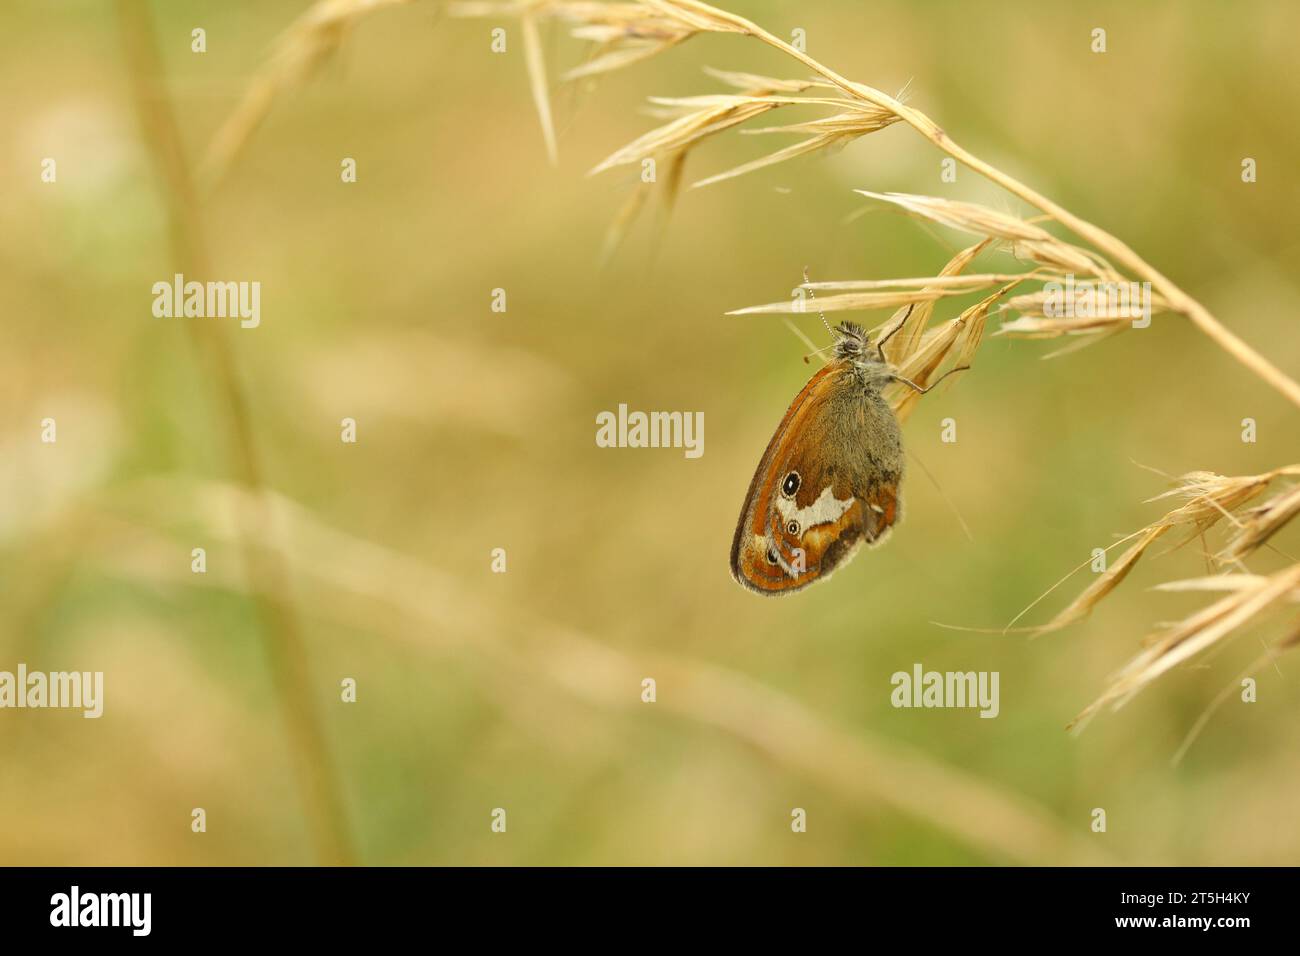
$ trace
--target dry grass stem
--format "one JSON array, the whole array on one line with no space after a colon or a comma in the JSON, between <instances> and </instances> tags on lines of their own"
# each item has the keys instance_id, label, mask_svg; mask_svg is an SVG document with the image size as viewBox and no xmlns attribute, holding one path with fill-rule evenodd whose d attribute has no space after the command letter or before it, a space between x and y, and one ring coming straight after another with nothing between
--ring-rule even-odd
<instances>
[{"instance_id":1,"label":"dry grass stem","mask_svg":"<svg viewBox=\"0 0 1300 956\"><path fill-rule=\"evenodd\" d=\"M251 537L269 530L260 459L253 436L252 418L228 342L210 323L187 323L186 328L211 373L235 475L252 503L236 536L251 602L259 622L261 643L275 684L277 700L295 760L296 780L302 795L307 823L321 863L346 864L352 861L351 835L342 796L335 779L329 747L315 702L304 639L297 612L287 588L288 571L277 557L251 545ZM150 12L143 0L118 0L117 9L134 98L145 142L152 153L164 184L163 199L171 224L172 261L177 272L205 277L212 274L212 261L197 192L178 126L163 87L162 65ZM358 5L337 2L326 5L335 10Z\"/></svg>"},{"instance_id":2,"label":"dry grass stem","mask_svg":"<svg viewBox=\"0 0 1300 956\"><path fill-rule=\"evenodd\" d=\"M1042 265L1113 280L1126 273L1131 280L1149 282L1169 312L1185 316L1236 360L1300 407L1300 385L1226 328L1205 308L1116 237L1076 215L960 146L930 117L878 89L848 79L748 19L698 0L647 0L603 3L590 0L471 0L450 5L452 15L464 17L511 16L530 21L551 17L570 22L576 38L597 44L586 64L568 72L569 78L593 76L655 56L702 32L750 36L786 55L812 71L821 87L838 90L854 106L812 126L796 127L816 135L778 153L695 184L714 182L844 142L889 123L903 122L943 152L1030 205L1074 234L1091 250L1054 237L1032 223L971 204L926 197L864 192L929 217L948 218L959 228L1009 240L1014 253ZM211 179L221 176L263 118L277 94L303 79L337 45L346 26L371 9L412 0L319 0L295 25L268 64L251 85L244 101L213 141L206 166ZM549 152L555 152L548 102L530 65L536 99ZM1089 331L1075 326L1034 323L1009 330L1036 335ZM626 221L641 207L639 202L626 205L621 214ZM858 121L853 111L873 108L871 121Z\"/></svg>"},{"instance_id":3,"label":"dry grass stem","mask_svg":"<svg viewBox=\"0 0 1300 956\"><path fill-rule=\"evenodd\" d=\"M793 58L850 99L869 104L908 126L948 155L1059 223L1093 249L1089 250L1060 240L1024 221L979 208L940 208L946 200L867 193L906 206L920 215L956 215L961 227L982 226L995 232L972 230L987 235L998 233L1019 245L1019 253L1040 264L1081 269L1090 262L1096 275L1112 278L1124 271L1132 280L1149 282L1171 312L1185 316L1229 354L1300 407L1300 385L1226 328L1205 308L1118 238L1061 206L960 146L930 117L882 91L847 78L748 19L698 0L646 0L642 3L580 4L556 1L527 7L590 24L618 27L628 42L639 37L633 23L675 24L675 33L714 32L740 34L753 38ZM782 160L810 150L819 137L786 150ZM616 42L620 34L607 32L600 35L605 42ZM520 5L489 7L495 12L521 9ZM664 50L684 37L675 35L674 42L661 44Z\"/></svg>"}]
</instances>

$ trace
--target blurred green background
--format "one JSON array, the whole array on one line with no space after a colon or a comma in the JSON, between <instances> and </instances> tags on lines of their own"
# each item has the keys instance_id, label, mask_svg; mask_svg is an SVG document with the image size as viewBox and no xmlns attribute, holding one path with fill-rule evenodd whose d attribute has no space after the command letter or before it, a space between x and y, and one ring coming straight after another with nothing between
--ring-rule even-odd
<instances>
[{"instance_id":1,"label":"blurred green background","mask_svg":"<svg viewBox=\"0 0 1300 956\"><path fill-rule=\"evenodd\" d=\"M729 580L726 552L753 468L786 406L813 368L778 317L723 317L726 310L787 297L807 264L817 279L930 275L970 239L873 207L852 188L928 193L1026 211L966 170L942 184L937 152L901 124L822 156L684 194L660 233L655 202L604 269L600 244L635 175L585 171L650 127L644 97L722 91L702 66L801 77L799 66L744 38L707 36L591 85L552 88L561 162L548 165L518 42L493 56L488 30L512 19L451 20L432 2L380 11L362 20L321 73L278 101L204 211L216 277L262 282L261 328L219 320L197 347L186 321L153 319L151 285L173 274L163 182L140 137L113 4L11 0L0 14L0 297L0 668L104 670L106 714L97 722L68 711L0 711L0 864L304 864L340 858L371 864L1294 864L1300 857L1297 659L1258 670L1259 702L1226 701L1180 765L1169 761L1199 716L1280 631L1263 626L1167 677L1075 738L1063 729L1155 626L1205 602L1147 588L1206 571L1199 545L1152 553L1087 622L1037 640L936 627L999 628L1090 553L1157 517L1162 472L1254 473L1300 459L1296 411L1177 317L1047 362L1058 342L986 341L973 372L923 400L905 428L914 461L905 486L906 518L886 548L862 553L829 583L780 601L757 598ZM1299 268L1294 3L776 2L731 4L781 37L804 28L810 53L854 80L899 91L969 149L1122 238L1291 375L1300 374L1294 312ZM168 94L195 162L305 2L152 4ZM283 557L283 576L255 582L298 617L301 642L286 645L254 603L238 531L229 407L206 353L215 338L231 350L275 516L257 524L253 544ZM999 670L1002 714L891 708L889 676L918 662L931 670ZM594 415L618 407L705 412L705 453L596 448ZM691 155L688 182L762 154L777 138L724 135ZM336 792L346 852L330 851L311 824L313 774ZM553 23L542 31L552 77L581 61L584 50ZM292 727L318 727L329 762L304 754ZM1040 622L1089 581L1085 570L1038 608ZM287 695L272 662L288 652L300 693ZM341 158L357 158L358 183L340 183ZM208 574L189 572L193 547L207 548ZM358 443L339 441L341 418L358 420ZM1107 29L1108 53L1090 53L1090 30ZM57 444L40 443L42 418L58 420ZM39 181L45 156L58 159L58 183ZM207 53L190 53L192 28L207 29ZM808 811L808 832L791 833L791 808ZM1245 156L1258 160L1259 182L1240 182ZM357 680L358 702L340 702L340 680ZM640 702L642 678L657 679L657 703ZM508 573L489 572L495 547L507 549ZM207 833L190 832L193 807L208 811ZM1240 441L1244 417L1258 421L1258 443ZM508 811L507 834L490 832L495 807ZM946 417L958 421L958 442L939 441ZM505 315L488 308L496 287L509 294ZM1107 810L1107 833L1089 831L1096 807Z\"/></svg>"}]
</instances>

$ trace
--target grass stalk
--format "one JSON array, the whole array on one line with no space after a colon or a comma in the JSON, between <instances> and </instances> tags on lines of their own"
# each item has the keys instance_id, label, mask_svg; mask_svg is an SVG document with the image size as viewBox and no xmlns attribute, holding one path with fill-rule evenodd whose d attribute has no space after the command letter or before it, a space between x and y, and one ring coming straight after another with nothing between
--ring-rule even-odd
<instances>
[{"instance_id":1,"label":"grass stalk","mask_svg":"<svg viewBox=\"0 0 1300 956\"><path fill-rule=\"evenodd\" d=\"M696 0L648 0L649 4L670 13L677 8L728 24L734 31L752 36L801 62L829 82L850 95L891 111L934 145L964 165L1042 211L1151 284L1169 302L1170 310L1186 317L1221 348L1300 408L1300 385L1226 327L1205 308L1117 237L1071 212L960 146L932 118L879 90L853 82L748 19Z\"/></svg>"},{"instance_id":2,"label":"grass stalk","mask_svg":"<svg viewBox=\"0 0 1300 956\"><path fill-rule=\"evenodd\" d=\"M256 534L269 520L247 398L238 377L229 345L216 325L189 321L185 325L201 361L209 363L218 406L222 416L236 481L261 505L245 515L240 540L248 591L260 622L263 645L289 737L316 854L321 863L343 865L353 860L342 799L335 782L325 736L313 699L305 646L297 614L288 593L290 578L281 556L256 544ZM144 138L163 181L173 260L178 271L206 280L212 277L212 258L203 225L201 206L175 117L162 86L162 66L152 18L144 0L117 0L117 9L132 95Z\"/></svg>"}]
</instances>

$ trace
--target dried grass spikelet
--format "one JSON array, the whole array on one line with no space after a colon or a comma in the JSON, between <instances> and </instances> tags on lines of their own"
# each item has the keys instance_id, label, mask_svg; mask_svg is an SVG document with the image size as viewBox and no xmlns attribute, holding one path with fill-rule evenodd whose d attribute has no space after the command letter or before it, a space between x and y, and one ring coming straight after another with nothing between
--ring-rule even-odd
<instances>
[{"instance_id":1,"label":"dried grass spikelet","mask_svg":"<svg viewBox=\"0 0 1300 956\"><path fill-rule=\"evenodd\" d=\"M1105 259L1093 252L1058 238L1036 224L1045 217L1026 220L974 203L955 201L928 196L890 193L882 194L864 190L854 190L862 195L891 202L914 215L952 228L997 240L1018 260L1031 262L1045 274L1052 274L1063 280L1070 275L1088 279L1118 282L1122 278Z\"/></svg>"},{"instance_id":2,"label":"dried grass spikelet","mask_svg":"<svg viewBox=\"0 0 1300 956\"><path fill-rule=\"evenodd\" d=\"M705 73L738 90L754 95L783 93L796 94L812 88L835 89L833 85L818 79L783 80L759 74L736 71L727 71L709 67L703 67Z\"/></svg>"},{"instance_id":3,"label":"dried grass spikelet","mask_svg":"<svg viewBox=\"0 0 1300 956\"><path fill-rule=\"evenodd\" d=\"M450 15L463 18L514 17L519 19L529 81L549 159L554 166L558 161L557 139L550 103L549 83L537 24L542 18L563 19L576 24L571 32L574 37L597 44L588 61L563 75L566 82L614 71L666 51L699 32L735 32L735 28L714 16L682 9L662 0L622 3L571 2L567 0L468 0L449 5ZM639 208L639 200L632 206L631 215Z\"/></svg>"},{"instance_id":4,"label":"dried grass spikelet","mask_svg":"<svg viewBox=\"0 0 1300 956\"><path fill-rule=\"evenodd\" d=\"M705 68L707 72L726 83L743 89L743 93L679 98L653 98L659 115L670 120L614 153L591 171L592 175L616 166L641 162L655 156L667 170L659 185L665 209L671 209L678 194L688 151L701 141L763 113L791 102L804 102L788 95L820 84L810 80L783 80L751 74L731 73ZM621 243L632 223L640 212L656 183L639 181L611 224L605 237L604 258L608 259Z\"/></svg>"},{"instance_id":5,"label":"dried grass spikelet","mask_svg":"<svg viewBox=\"0 0 1300 956\"><path fill-rule=\"evenodd\" d=\"M568 81L609 73L648 59L667 51L701 31L678 19L667 17L640 3L569 3L558 5L557 14L578 24L570 32L574 38L593 42L594 46L586 62L566 72L562 78Z\"/></svg>"},{"instance_id":6,"label":"dried grass spikelet","mask_svg":"<svg viewBox=\"0 0 1300 956\"><path fill-rule=\"evenodd\" d=\"M954 357L951 368L969 367L975 353L983 337L989 309L1020 280L1017 279L966 309L957 317L932 329L922 337L916 350L909 355L900 356L900 362L896 366L898 374L923 387L937 380L939 370L949 357ZM910 387L901 383L893 383L886 388L884 394L900 420L905 422L923 395Z\"/></svg>"},{"instance_id":7,"label":"dried grass spikelet","mask_svg":"<svg viewBox=\"0 0 1300 956\"><path fill-rule=\"evenodd\" d=\"M1124 580L1149 547L1171 530L1185 527L1189 532L1177 547L1201 535L1223 519L1234 520L1232 513L1265 490L1270 482L1289 469L1280 469L1273 472L1247 476L1224 476L1204 471L1191 472L1180 477L1176 487L1149 500L1158 501L1174 496L1186 498L1185 502L1167 513L1160 519L1119 542L1135 540L1097 579L1046 624L1032 630L1042 633L1058 630L1083 618Z\"/></svg>"},{"instance_id":8,"label":"dried grass spikelet","mask_svg":"<svg viewBox=\"0 0 1300 956\"><path fill-rule=\"evenodd\" d=\"M800 286L810 290L852 290L836 295L816 297L816 309L823 312L887 309L901 310L895 318L901 321L906 312L906 326L891 336L886 348L887 358L896 365L916 351L936 301L945 297L960 296L986 288L1009 277L997 275L958 275L987 243L979 243L957 254L937 276L909 279L806 282ZM789 299L729 311L728 315L787 313L803 313L810 310L806 300ZM882 335L892 330L892 321L884 324Z\"/></svg>"},{"instance_id":9,"label":"dried grass spikelet","mask_svg":"<svg viewBox=\"0 0 1300 956\"><path fill-rule=\"evenodd\" d=\"M1036 240L1014 241L1008 245L1013 256L1062 273L1116 283L1122 281L1122 276L1103 258L1091 251L1052 236L1048 241Z\"/></svg>"},{"instance_id":10,"label":"dried grass spikelet","mask_svg":"<svg viewBox=\"0 0 1300 956\"><path fill-rule=\"evenodd\" d=\"M1104 572L1066 607L1045 624L1033 630L1037 633L1045 633L1063 628L1087 616L1098 603L1118 587L1150 546L1170 529L1172 525L1159 522L1143 529L1136 534L1137 540L1115 561L1109 564Z\"/></svg>"},{"instance_id":11,"label":"dried grass spikelet","mask_svg":"<svg viewBox=\"0 0 1300 956\"><path fill-rule=\"evenodd\" d=\"M1241 560L1255 551L1300 513L1300 483L1275 495L1260 505L1238 514L1239 523L1236 531L1225 548L1215 556L1220 563L1233 563Z\"/></svg>"},{"instance_id":12,"label":"dried grass spikelet","mask_svg":"<svg viewBox=\"0 0 1300 956\"><path fill-rule=\"evenodd\" d=\"M633 188L607 228L603 244L601 256L602 264L607 263L621 245L632 225L643 209L651 193L651 184L641 181ZM670 177L667 187L663 194L666 207L671 207L675 201L687 152L683 149L668 159Z\"/></svg>"},{"instance_id":13,"label":"dried grass spikelet","mask_svg":"<svg viewBox=\"0 0 1300 956\"><path fill-rule=\"evenodd\" d=\"M733 24L706 11L690 10L664 0L646 0L642 2L594 2L583 0L465 0L448 5L449 15L462 18L504 17L561 19L572 24L570 36L594 44L587 60L564 74L562 79L569 81L610 73L663 53L701 32L738 32Z\"/></svg>"},{"instance_id":14,"label":"dried grass spikelet","mask_svg":"<svg viewBox=\"0 0 1300 956\"><path fill-rule=\"evenodd\" d=\"M645 5L700 32L737 33L745 33L744 29L736 23L734 16L729 16L723 11L703 3L678 0L641 0Z\"/></svg>"},{"instance_id":15,"label":"dried grass spikelet","mask_svg":"<svg viewBox=\"0 0 1300 956\"><path fill-rule=\"evenodd\" d=\"M996 334L1024 338L1053 338L1059 336L1117 332L1130 327L1135 317L1131 309L1101 307L1092 314L1064 316L1047 314L1048 304L1056 295L1044 289L1015 296L1005 304L1004 311L1020 313L1016 319L1002 324ZM1152 293L1150 302L1152 315L1168 311L1168 303L1157 294Z\"/></svg>"},{"instance_id":16,"label":"dried grass spikelet","mask_svg":"<svg viewBox=\"0 0 1300 956\"><path fill-rule=\"evenodd\" d=\"M529 82L542 131L548 158L552 166L558 165L558 144L550 102L547 74L540 36L538 30L536 14L528 10L519 17L524 44L524 56Z\"/></svg>"},{"instance_id":17,"label":"dried grass spikelet","mask_svg":"<svg viewBox=\"0 0 1300 956\"><path fill-rule=\"evenodd\" d=\"M1299 464L1256 475L1227 477L1208 472L1192 472L1179 478L1177 487L1151 500L1180 496L1185 502L1136 534L1137 540L1104 574L1043 628L1050 631L1083 617L1119 584L1153 542L1174 528L1188 528L1185 544L1225 520L1237 529L1227 548L1215 557L1221 563L1235 562L1252 552L1300 511L1300 494L1294 486L1279 493L1260 506L1240 511L1279 477L1300 474ZM1080 730L1102 707L1117 709L1157 677L1232 635L1276 607L1300 603L1300 562L1271 575L1227 574L1170 582L1157 586L1157 590L1223 592L1223 597L1147 637L1143 650L1112 678L1104 692L1072 721L1071 728ZM1277 650L1300 643L1299 630L1289 636Z\"/></svg>"},{"instance_id":18,"label":"dried grass spikelet","mask_svg":"<svg viewBox=\"0 0 1300 956\"><path fill-rule=\"evenodd\" d=\"M799 100L788 96L765 96L730 94L678 98L651 98L651 102L660 106L685 110L682 114L625 145L603 160L590 170L589 175L595 175L620 165L637 164L648 158L682 150L763 113Z\"/></svg>"},{"instance_id":19,"label":"dried grass spikelet","mask_svg":"<svg viewBox=\"0 0 1300 956\"><path fill-rule=\"evenodd\" d=\"M887 360L898 367L920 347L922 337L936 306L933 300L918 304L912 311L896 317L903 325L884 347ZM939 272L934 283L927 283L926 288L936 286L943 288L948 283L958 279L975 258L991 244L993 240L985 239L957 252ZM892 325L885 332L892 330Z\"/></svg>"},{"instance_id":20,"label":"dried grass spikelet","mask_svg":"<svg viewBox=\"0 0 1300 956\"><path fill-rule=\"evenodd\" d=\"M1209 471L1194 471L1178 477L1178 486L1148 500L1158 501L1173 497L1181 497L1187 500L1183 504L1165 515L1161 522L1174 526L1190 526L1191 530L1185 540L1190 540L1204 533L1224 518L1234 521L1231 513L1264 491L1272 481L1291 469L1276 469L1262 474L1243 476L1223 476Z\"/></svg>"},{"instance_id":21,"label":"dried grass spikelet","mask_svg":"<svg viewBox=\"0 0 1300 956\"><path fill-rule=\"evenodd\" d=\"M525 65L549 161L553 165L558 164L558 145L550 102L549 84L537 21L543 17L557 14L565 4L549 0L508 0L504 2L489 0L466 0L448 4L448 15L461 18L479 18L493 16L514 17L519 20L524 52Z\"/></svg>"},{"instance_id":22,"label":"dried grass spikelet","mask_svg":"<svg viewBox=\"0 0 1300 956\"><path fill-rule=\"evenodd\" d=\"M694 183L691 189L723 181L803 155L839 147L857 138L882 129L898 120L897 116L872 105L841 98L794 95L815 85L813 81L783 81L743 74L730 74L756 82L755 86L741 94L722 94L673 98L651 97L650 102L659 108L660 116L676 116L664 125L652 130L616 151L592 169L590 176L620 165L639 163L647 158L683 149L772 110L788 106L815 106L835 108L842 111L822 120L746 132L812 132L811 137L770 154Z\"/></svg>"},{"instance_id":23,"label":"dried grass spikelet","mask_svg":"<svg viewBox=\"0 0 1300 956\"><path fill-rule=\"evenodd\" d=\"M553 165L558 165L558 145L550 99L549 82L539 30L539 21L544 18L566 17L585 25L573 32L589 31L583 38L599 41L606 50L574 73L588 75L609 71L659 52L687 38L694 32L671 20L661 20L641 4L566 3L561 0L466 0L449 4L448 11L451 16L461 18L510 17L519 19L526 70L549 161Z\"/></svg>"},{"instance_id":24,"label":"dried grass spikelet","mask_svg":"<svg viewBox=\"0 0 1300 956\"><path fill-rule=\"evenodd\" d=\"M1100 709L1107 706L1117 709L1159 676L1222 641L1271 610L1293 601L1300 587L1300 563L1296 563L1272 575L1256 576L1229 591L1226 596L1149 637L1144 648L1113 678L1104 692L1072 721L1071 728L1080 729ZM1291 634L1285 643L1289 646L1296 644L1297 634Z\"/></svg>"},{"instance_id":25,"label":"dried grass spikelet","mask_svg":"<svg viewBox=\"0 0 1300 956\"><path fill-rule=\"evenodd\" d=\"M866 291L882 289L932 286L950 290L953 296L981 290L996 284L1013 280L1024 281L1030 274L973 273L962 275L945 275L914 277L903 277L874 280L835 280L803 282L801 287L819 292L828 291Z\"/></svg>"},{"instance_id":26,"label":"dried grass spikelet","mask_svg":"<svg viewBox=\"0 0 1300 956\"><path fill-rule=\"evenodd\" d=\"M919 303L931 303L945 296L964 294L965 290L926 287L922 288L858 292L816 298L816 309L824 312L893 309ZM793 298L729 311L727 315L737 315L785 313L802 314L812 310L806 301Z\"/></svg>"},{"instance_id":27,"label":"dried grass spikelet","mask_svg":"<svg viewBox=\"0 0 1300 956\"><path fill-rule=\"evenodd\" d=\"M902 376L923 387L934 380L938 369L955 356L952 367L968 366L982 340L991 307L1026 277L1022 275L980 274L960 274L992 240L985 240L958 252L936 276L894 279L805 282L800 286L811 291L851 289L838 295L818 296L813 304L798 298L733 310L728 315L856 310L895 309L894 316L873 330L876 342L886 337L885 358ZM960 296L985 289L1002 281L1007 283L954 318L933 328L927 328L936 302L946 297ZM921 394L908 386L897 382L886 389L886 397L902 420L909 416Z\"/></svg>"},{"instance_id":28,"label":"dried grass spikelet","mask_svg":"<svg viewBox=\"0 0 1300 956\"><path fill-rule=\"evenodd\" d=\"M998 310L1019 312L1019 318L1003 323L995 334L1031 338L1044 338L1065 335L1091 335L1096 337L1044 357L1058 355L1129 327L1136 315L1130 302L1122 308L1117 295L1126 280L1102 256L1058 238L1037 224L1037 220L1027 220L974 203L956 201L929 196L856 190L862 195L894 204L911 214L959 230L985 236L987 241L1004 245L1012 255L1035 266L1024 278L1065 283L1074 278L1107 292L1105 303L1099 303L1095 314L1060 316L1046 314L1049 301L1060 299L1061 292L1050 293L1046 288L1016 296ZM1153 293L1150 300L1152 314L1169 310L1169 303ZM1110 290L1117 292L1112 306Z\"/></svg>"},{"instance_id":29,"label":"dried grass spikelet","mask_svg":"<svg viewBox=\"0 0 1300 956\"><path fill-rule=\"evenodd\" d=\"M415 0L319 0L293 22L277 42L271 56L250 83L241 102L213 137L201 166L200 177L209 187L219 182L269 113L277 98L306 80L340 47L348 32L363 16L375 10L411 3Z\"/></svg>"},{"instance_id":30,"label":"dried grass spikelet","mask_svg":"<svg viewBox=\"0 0 1300 956\"><path fill-rule=\"evenodd\" d=\"M900 120L897 114L870 104L841 99L824 99L802 98L801 103L842 107L842 111L830 116L794 124L741 131L743 136L776 133L811 133L810 137L765 156L693 183L691 188L698 188L727 180L801 156L817 152L839 149L856 139L885 128Z\"/></svg>"},{"instance_id":31,"label":"dried grass spikelet","mask_svg":"<svg viewBox=\"0 0 1300 956\"><path fill-rule=\"evenodd\" d=\"M1267 581L1267 576L1247 573L1221 573L1214 575L1165 582L1151 587L1153 591L1178 593L1187 592L1233 592L1256 587ZM1300 586L1285 597L1289 602L1300 604Z\"/></svg>"},{"instance_id":32,"label":"dried grass spikelet","mask_svg":"<svg viewBox=\"0 0 1300 956\"><path fill-rule=\"evenodd\" d=\"M929 196L897 193L880 193L859 189L858 194L894 204L912 214L958 230L1011 242L1048 244L1059 241L1041 227L1016 217L978 204Z\"/></svg>"},{"instance_id":33,"label":"dried grass spikelet","mask_svg":"<svg viewBox=\"0 0 1300 956\"><path fill-rule=\"evenodd\" d=\"M592 169L592 175L617 166L654 158L668 164L680 175L688 147L781 105L814 105L837 110L827 118L754 132L809 133L810 137L751 162L691 184L693 188L715 183L807 154L839 148L853 140L899 121L900 115L851 89L849 96L797 96L812 87L844 93L847 87L824 80L776 80L754 74L714 72L715 76L743 92L734 95L651 100L657 113L670 121L619 150ZM544 17L564 19L573 23L572 36L597 44L588 61L563 75L569 81L603 74L659 54L700 32L729 33L748 32L738 18L702 3L668 0L616 3L562 0L471 0L450 5L452 15L464 17L515 16L522 21L525 53L532 91L550 158L556 160L556 141L536 21ZM631 224L645 205L649 185L642 181L623 206L608 229L604 250L607 257L621 242ZM675 177L666 195L666 206L670 209L680 183Z\"/></svg>"},{"instance_id":34,"label":"dried grass spikelet","mask_svg":"<svg viewBox=\"0 0 1300 956\"><path fill-rule=\"evenodd\" d=\"M893 204L916 216L956 229L1001 241L1016 258L1033 263L1044 276L1051 274L1063 280L1069 275L1091 282L1118 284L1125 280L1104 258L1089 250L1060 239L1030 220L1026 220L978 204L921 195L875 192L858 189L859 194ZM1032 293L1017 298L1008 308L1025 311L1046 301L1047 293ZM1159 307L1168 307L1162 300Z\"/></svg>"}]
</instances>

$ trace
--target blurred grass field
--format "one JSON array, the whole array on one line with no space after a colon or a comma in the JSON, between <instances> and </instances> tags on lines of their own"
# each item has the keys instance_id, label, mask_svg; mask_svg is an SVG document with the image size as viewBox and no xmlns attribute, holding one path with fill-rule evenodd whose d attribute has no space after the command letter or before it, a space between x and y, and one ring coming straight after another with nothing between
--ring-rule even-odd
<instances>
[{"instance_id":1,"label":"blurred grass field","mask_svg":"<svg viewBox=\"0 0 1300 956\"><path fill-rule=\"evenodd\" d=\"M943 185L937 152L901 126L869 136L832 157L805 159L682 196L660 233L653 207L604 269L600 245L634 177L585 171L650 126L643 97L712 91L702 66L797 76L778 55L737 38L704 36L591 87L554 89L560 165L549 166L518 45L493 56L487 21L448 19L430 2L367 17L319 75L276 105L205 209L216 273L263 283L261 327L220 324L247 398L266 483L282 504L257 540L286 557L284 592L304 622L305 662L356 860L371 864L1293 864L1300 858L1297 658L1258 670L1259 702L1227 700L1177 767L1169 761L1198 717L1280 631L1263 626L1167 677L1075 738L1063 730L1156 624L1190 612L1196 598L1148 591L1157 582L1205 573L1198 545L1149 557L1086 622L1037 640L936 627L999 628L1088 555L1157 516L1162 472L1256 473L1300 459L1296 410L1176 317L1046 362L1057 344L991 339L971 372L925 398L907 424L906 518L885 548L863 553L825 586L766 602L729 580L726 550L751 472L786 406L811 372L802 345L774 316L724 317L726 310L787 297L807 264L815 279L931 275L963 241L871 205L851 189L934 193L1022 211L968 171ZM223 399L184 322L152 318L150 285L173 274L162 186L138 133L112 4L15 0L0 15L0 178L0 666L105 671L105 717L58 711L0 711L0 864L307 864L318 860L239 545ZM1138 4L739 2L729 5L781 35L803 27L811 53L853 79L908 96L967 147L1128 242L1294 378L1300 367L1294 312L1299 264L1294 4ZM195 162L303 2L182 3L151 5L177 120ZM891 708L889 675L917 662L929 669L1000 671L1001 716ZM706 454L596 448L594 415L618 407L703 410ZM734 135L691 156L690 181L757 156L772 143ZM582 51L557 30L542 35L555 73ZM1085 570L1042 605L1041 621L1088 582ZM190 574L191 548L207 548L209 574ZM357 158L358 183L340 183L340 158ZM358 444L339 442L341 418L358 420ZM489 832L492 808L508 809L508 834ZM791 834L790 808L808 810L808 833ZM658 702L640 703L641 678L657 678ZM42 418L58 420L58 443L39 442ZM358 703L339 702L342 678L358 680ZM1088 51L1094 26L1107 29L1109 52ZM207 809L208 833L190 832L191 808ZM193 27L207 29L208 53L189 52ZM508 573L489 573L494 547L507 549ZM58 158L57 184L39 180L45 156ZM1258 160L1259 182L1241 183L1245 156ZM957 420L958 442L940 442L942 419ZM1089 832L1095 807L1107 810L1108 832ZM509 292L505 315L488 308L497 287ZM1258 442L1240 441L1245 417L1258 421ZM1294 532L1272 542L1284 554L1300 549Z\"/></svg>"}]
</instances>

